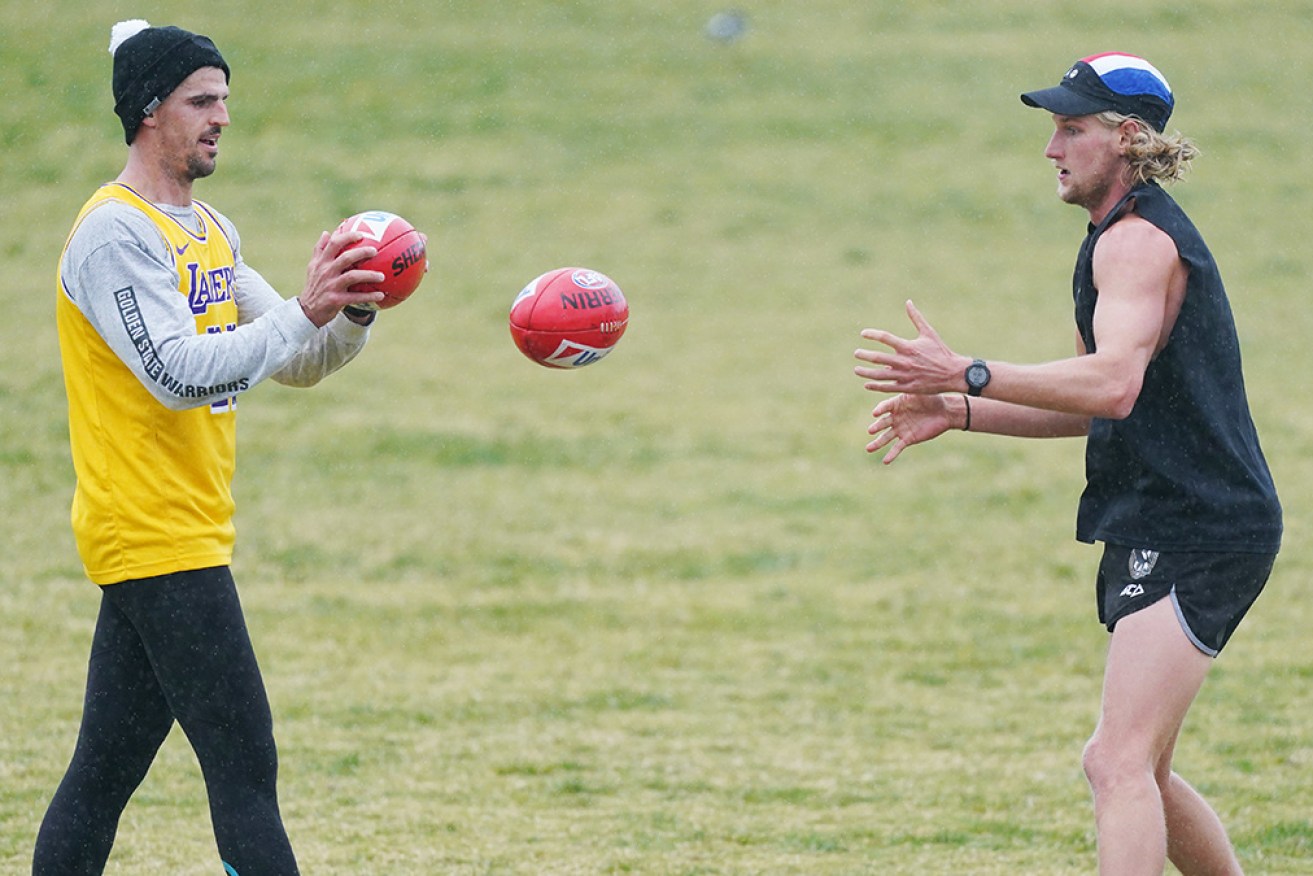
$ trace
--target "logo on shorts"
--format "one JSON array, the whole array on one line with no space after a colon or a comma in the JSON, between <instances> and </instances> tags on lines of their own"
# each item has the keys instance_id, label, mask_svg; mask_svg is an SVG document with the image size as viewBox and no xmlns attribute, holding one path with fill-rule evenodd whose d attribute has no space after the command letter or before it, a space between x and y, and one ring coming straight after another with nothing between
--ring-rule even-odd
<instances>
[{"instance_id":1,"label":"logo on shorts","mask_svg":"<svg viewBox=\"0 0 1313 876\"><path fill-rule=\"evenodd\" d=\"M1128 570L1132 580L1137 581L1149 576L1152 572L1159 557L1159 552L1145 549L1135 549L1130 552L1128 564Z\"/></svg>"},{"instance_id":2,"label":"logo on shorts","mask_svg":"<svg viewBox=\"0 0 1313 876\"><path fill-rule=\"evenodd\" d=\"M1143 586L1137 583L1128 584L1120 593L1118 596L1132 598L1141 596L1145 593Z\"/></svg>"}]
</instances>

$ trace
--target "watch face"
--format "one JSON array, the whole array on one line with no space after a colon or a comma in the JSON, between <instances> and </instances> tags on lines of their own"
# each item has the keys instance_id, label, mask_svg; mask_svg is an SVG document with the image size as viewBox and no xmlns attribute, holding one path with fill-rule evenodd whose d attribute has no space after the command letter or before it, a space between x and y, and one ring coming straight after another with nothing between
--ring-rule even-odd
<instances>
[{"instance_id":1,"label":"watch face","mask_svg":"<svg viewBox=\"0 0 1313 876\"><path fill-rule=\"evenodd\" d=\"M971 365L966 372L966 379L970 385L978 387L983 387L989 379L989 373L987 367L980 365Z\"/></svg>"}]
</instances>

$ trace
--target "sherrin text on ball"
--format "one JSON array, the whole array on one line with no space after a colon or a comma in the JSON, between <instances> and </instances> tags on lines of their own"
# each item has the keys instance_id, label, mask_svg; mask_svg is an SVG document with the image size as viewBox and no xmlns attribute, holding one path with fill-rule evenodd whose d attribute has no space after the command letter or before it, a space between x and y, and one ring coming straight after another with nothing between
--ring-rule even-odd
<instances>
[{"instance_id":1,"label":"sherrin text on ball","mask_svg":"<svg viewBox=\"0 0 1313 876\"><path fill-rule=\"evenodd\" d=\"M383 282L360 284L352 287L352 291L382 291L385 295L383 301L364 303L355 306L365 309L389 309L407 300L417 288L428 270L427 246L424 236L402 217L386 211L366 211L347 218L339 226L338 231L360 231L365 237L353 246L372 246L378 249L378 254L355 265L360 269L377 271L385 275Z\"/></svg>"}]
</instances>

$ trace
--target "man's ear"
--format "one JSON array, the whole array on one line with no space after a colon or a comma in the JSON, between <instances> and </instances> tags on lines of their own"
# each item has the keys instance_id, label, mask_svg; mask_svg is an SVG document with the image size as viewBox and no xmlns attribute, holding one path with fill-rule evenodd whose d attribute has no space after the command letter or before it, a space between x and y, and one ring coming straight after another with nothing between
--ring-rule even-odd
<instances>
[{"instance_id":1,"label":"man's ear","mask_svg":"<svg viewBox=\"0 0 1313 876\"><path fill-rule=\"evenodd\" d=\"M1134 119L1127 118L1118 127L1119 138L1118 145L1123 155L1139 133L1141 129L1140 123Z\"/></svg>"},{"instance_id":2,"label":"man's ear","mask_svg":"<svg viewBox=\"0 0 1313 876\"><path fill-rule=\"evenodd\" d=\"M158 122L153 112L144 116L140 124L141 128L150 127L158 127Z\"/></svg>"}]
</instances>

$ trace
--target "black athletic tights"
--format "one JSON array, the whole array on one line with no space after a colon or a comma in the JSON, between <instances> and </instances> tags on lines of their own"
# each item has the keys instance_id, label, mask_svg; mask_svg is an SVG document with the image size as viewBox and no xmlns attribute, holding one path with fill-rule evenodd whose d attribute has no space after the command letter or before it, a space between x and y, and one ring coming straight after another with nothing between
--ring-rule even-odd
<instances>
[{"instance_id":1,"label":"black athletic tights","mask_svg":"<svg viewBox=\"0 0 1313 876\"><path fill-rule=\"evenodd\" d=\"M33 876L74 876L101 874L111 850L122 810L146 773L176 718L197 756L204 777L215 836L226 873L242 876L292 876L299 873L279 815L276 792L277 761L268 702L229 568L219 567L105 586L91 651L83 716L72 761L48 809L37 838Z\"/></svg>"}]
</instances>

